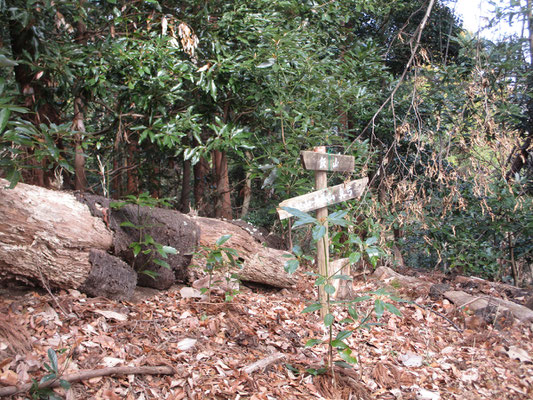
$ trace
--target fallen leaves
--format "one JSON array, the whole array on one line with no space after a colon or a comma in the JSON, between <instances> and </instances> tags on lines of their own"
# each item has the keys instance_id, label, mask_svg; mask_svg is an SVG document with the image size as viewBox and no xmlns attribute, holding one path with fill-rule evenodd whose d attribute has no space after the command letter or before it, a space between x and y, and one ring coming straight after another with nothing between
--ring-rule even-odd
<instances>
[{"instance_id":1,"label":"fallen leaves","mask_svg":"<svg viewBox=\"0 0 533 400\"><path fill-rule=\"evenodd\" d=\"M379 326L355 332L348 341L359 361L352 370L336 369L338 388L333 387L331 376L312 376L306 371L310 368L320 368L326 355L326 346L304 347L308 339L325 339L325 331L317 315L300 313L315 295L311 280L301 275L297 289L290 291L245 291L226 304L221 295L214 295L210 302L195 288L176 288L152 295L136 304L97 298L88 298L76 291L57 293L56 300L69 313L66 317L49 296L28 295L18 299L16 308L10 299L0 298L0 311L27 331L33 347L26 346L13 354L6 353L9 341L0 335L0 386L27 383L46 374L43 366L48 348L67 350L59 356L59 363L65 374L110 368L168 365L175 369L175 375L153 375L99 376L73 385L67 397L94 399L206 399L217 398L280 399L368 398L385 399L449 399L503 398L524 399L533 397L532 328L526 324L518 324L499 330L488 324L459 333L446 321L429 311L406 303L396 304L403 317L385 313ZM461 327L467 324L470 316L458 310L446 300L431 301L420 292L417 301L445 315ZM355 293L364 293L382 286L380 281L354 282ZM361 316L373 305L358 303Z\"/></svg>"}]
</instances>

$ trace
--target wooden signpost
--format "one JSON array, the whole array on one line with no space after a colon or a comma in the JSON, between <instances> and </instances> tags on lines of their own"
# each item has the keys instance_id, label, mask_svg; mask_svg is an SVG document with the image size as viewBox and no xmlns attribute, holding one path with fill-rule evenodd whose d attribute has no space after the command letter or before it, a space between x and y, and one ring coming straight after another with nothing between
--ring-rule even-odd
<instances>
[{"instance_id":1,"label":"wooden signpost","mask_svg":"<svg viewBox=\"0 0 533 400\"><path fill-rule=\"evenodd\" d=\"M368 182L368 177L344 183L330 188L327 187L327 172L337 171L342 172L354 172L354 157L335 154L326 154L325 146L321 146L312 151L301 151L301 160L305 169L315 171L315 185L316 191L311 193L286 200L280 203L277 211L281 220L292 216L280 207L290 207L305 212L317 210L316 218L325 224L326 229L325 240L318 240L317 245L317 263L320 275L326 276L329 259L328 228L326 219L328 215L327 206L335 204L361 196ZM326 297L324 287L319 286L319 300L324 304ZM323 319L327 311L323 306L320 313Z\"/></svg>"}]
</instances>

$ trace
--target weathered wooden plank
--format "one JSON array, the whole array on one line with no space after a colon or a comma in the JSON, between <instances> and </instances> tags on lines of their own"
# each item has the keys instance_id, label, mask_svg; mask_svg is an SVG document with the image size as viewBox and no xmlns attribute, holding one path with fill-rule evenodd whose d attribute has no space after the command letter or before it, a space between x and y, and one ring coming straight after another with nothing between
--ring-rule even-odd
<instances>
[{"instance_id":1,"label":"weathered wooden plank","mask_svg":"<svg viewBox=\"0 0 533 400\"><path fill-rule=\"evenodd\" d=\"M350 156L335 154L327 154L319 152L309 151L301 151L300 155L303 166L306 170L325 171L354 172L354 157Z\"/></svg>"},{"instance_id":2,"label":"weathered wooden plank","mask_svg":"<svg viewBox=\"0 0 533 400\"><path fill-rule=\"evenodd\" d=\"M290 217L291 215L280 208L283 207L288 207L295 208L301 211L306 212L329 206L335 204L361 196L368 182L368 177L352 181L328 188L320 190L286 200L280 203L277 211L280 219L285 219Z\"/></svg>"}]
</instances>

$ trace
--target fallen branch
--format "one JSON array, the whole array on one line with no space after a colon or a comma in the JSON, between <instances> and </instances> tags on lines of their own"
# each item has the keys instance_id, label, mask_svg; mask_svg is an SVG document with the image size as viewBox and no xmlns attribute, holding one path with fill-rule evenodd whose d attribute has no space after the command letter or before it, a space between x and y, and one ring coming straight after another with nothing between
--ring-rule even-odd
<instances>
[{"instance_id":1,"label":"fallen branch","mask_svg":"<svg viewBox=\"0 0 533 400\"><path fill-rule=\"evenodd\" d=\"M266 368L268 366L281 360L285 357L285 355L281 353L275 353L263 359L257 361L243 368L242 370L248 374L250 374L258 370Z\"/></svg>"},{"instance_id":2,"label":"fallen branch","mask_svg":"<svg viewBox=\"0 0 533 400\"><path fill-rule=\"evenodd\" d=\"M171 366L154 366L124 367L114 367L83 371L61 376L60 379L71 383L86 380L97 377L116 375L131 375L135 374L150 375L169 375L177 373ZM18 393L30 391L32 384L25 384L20 386L11 386L0 388L0 397L13 395ZM38 389L48 388L52 388L60 386L59 379L39 384Z\"/></svg>"}]
</instances>

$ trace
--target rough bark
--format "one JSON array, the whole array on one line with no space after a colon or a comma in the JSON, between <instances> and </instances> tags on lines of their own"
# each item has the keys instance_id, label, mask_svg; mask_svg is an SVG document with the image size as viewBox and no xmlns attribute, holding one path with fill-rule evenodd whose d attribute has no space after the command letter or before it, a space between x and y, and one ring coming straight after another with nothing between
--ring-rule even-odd
<instances>
[{"instance_id":1,"label":"rough bark","mask_svg":"<svg viewBox=\"0 0 533 400\"><path fill-rule=\"evenodd\" d=\"M286 259L283 256L290 253L280 250L264 247L260 240L254 238L253 233L246 230L228 221L199 217L193 217L193 221L199 225L201 233L200 236L200 245L209 246L216 242L219 237L228 234L232 235L231 239L225 243L225 246L235 249L239 253L239 258L243 263L243 269L236 271L242 281L249 281L283 288L290 287L296 283L296 276L287 274L284 270L284 264ZM196 260L196 263L201 264L201 260Z\"/></svg>"},{"instance_id":2,"label":"rough bark","mask_svg":"<svg viewBox=\"0 0 533 400\"><path fill-rule=\"evenodd\" d=\"M45 285L62 288L77 288L86 281L92 268L89 258L90 249L108 250L112 244L112 235L101 220L93 217L86 206L80 203L70 194L19 183L14 189L6 189L9 184L6 180L0 179L0 214L2 218L0 225L0 280L17 279L29 284Z\"/></svg>"},{"instance_id":3,"label":"rough bark","mask_svg":"<svg viewBox=\"0 0 533 400\"><path fill-rule=\"evenodd\" d=\"M110 200L100 196L85 194L77 197L88 205L93 215L107 220L114 233L113 240L113 249L115 255L134 267L138 272L149 271L158 274L155 279L146 274L138 274L138 285L160 289L165 289L171 286L176 280L184 282L188 281L188 268L200 234L199 229L190 217L173 210L127 205L119 209L110 208ZM150 246L151 251L148 255L142 252L135 258L129 244L143 241L146 235L152 236L155 242L161 245L174 247L178 254L171 254L165 259ZM160 259L169 263L170 269L159 265L153 260ZM127 221L141 228L143 230L120 226Z\"/></svg>"},{"instance_id":4,"label":"rough bark","mask_svg":"<svg viewBox=\"0 0 533 400\"><path fill-rule=\"evenodd\" d=\"M213 153L214 166L217 188L217 203L215 207L215 217L220 218L232 219L232 211L230 193L230 189L228 171L228 164L226 152L214 150Z\"/></svg>"},{"instance_id":5,"label":"rough bark","mask_svg":"<svg viewBox=\"0 0 533 400\"><path fill-rule=\"evenodd\" d=\"M54 288L76 288L89 294L122 299L130 297L137 282L141 285L163 289L167 288L177 280L187 282L190 277L189 265L198 242L209 247L223 234L233 235L227 245L237 250L244 266L238 273L243 281L250 281L280 287L290 287L296 283L296 278L284 272L285 251L264 247L270 240L264 237L258 229L246 224L199 217L191 217L172 210L127 205L119 209L110 208L110 200L96 195L64 193L24 184L17 185L15 189L6 189L9 184L6 180L0 180L0 215L4 216L0 224L0 281L20 280L28 284ZM158 244L175 247L177 254L171 254L164 260L169 264L170 270L154 263L153 257L162 258L154 251L134 257L129 244L141 241L139 229L121 226L126 221L138 226L143 226L142 235L150 235ZM128 265L132 265L138 270L150 270L160 275L155 279L141 273L137 279L137 273Z\"/></svg>"},{"instance_id":6,"label":"rough bark","mask_svg":"<svg viewBox=\"0 0 533 400\"><path fill-rule=\"evenodd\" d=\"M207 161L202 156L198 161L193 167L194 177L194 187L193 191L195 203L195 208L197 213L202 216L209 215L210 210L209 209L208 204L205 199L206 195L207 178L209 171L209 167Z\"/></svg>"}]
</instances>

